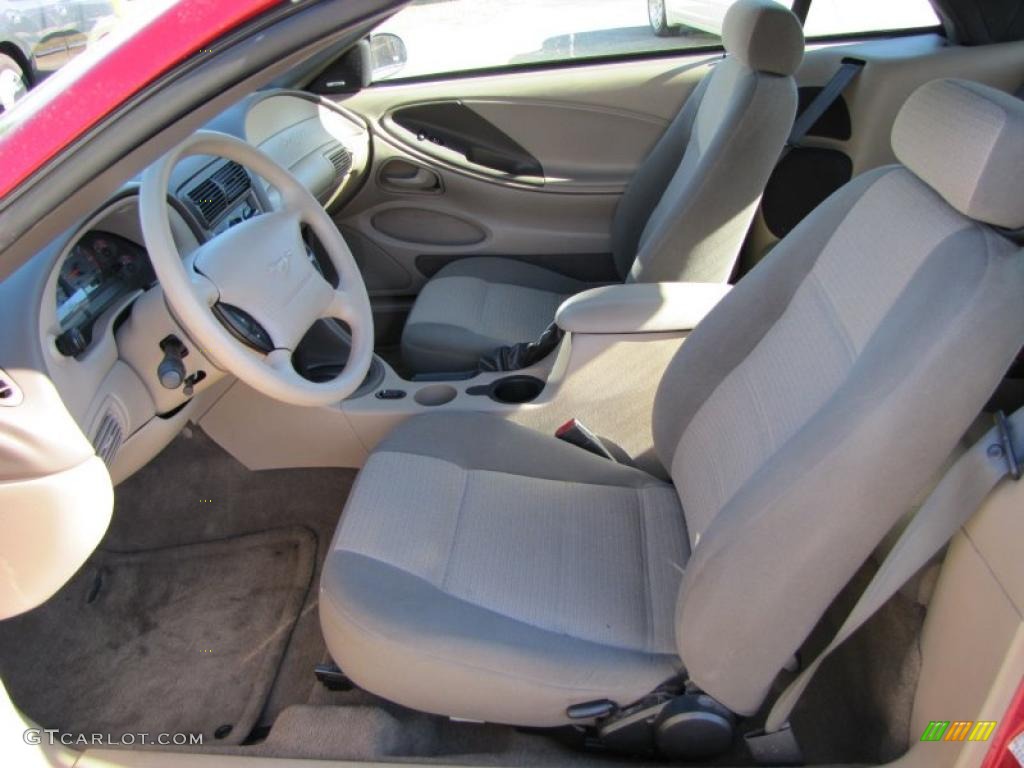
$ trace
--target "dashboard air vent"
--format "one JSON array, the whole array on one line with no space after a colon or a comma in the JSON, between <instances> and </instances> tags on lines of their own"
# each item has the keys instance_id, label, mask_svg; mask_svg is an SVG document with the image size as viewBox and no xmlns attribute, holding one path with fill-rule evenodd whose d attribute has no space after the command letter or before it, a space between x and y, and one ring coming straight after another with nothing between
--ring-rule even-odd
<instances>
[{"instance_id":1,"label":"dashboard air vent","mask_svg":"<svg viewBox=\"0 0 1024 768\"><path fill-rule=\"evenodd\" d=\"M187 192L187 197L207 228L211 227L229 208L235 202L246 194L251 189L251 181L247 171L237 163L230 161L221 166L217 171Z\"/></svg>"},{"instance_id":2,"label":"dashboard air vent","mask_svg":"<svg viewBox=\"0 0 1024 768\"><path fill-rule=\"evenodd\" d=\"M213 175L212 180L222 187L229 202L234 202L250 189L251 183L248 173L242 166L234 162L228 162Z\"/></svg>"},{"instance_id":3,"label":"dashboard air vent","mask_svg":"<svg viewBox=\"0 0 1024 768\"><path fill-rule=\"evenodd\" d=\"M349 151L343 146L327 154L327 159L331 162L335 169L336 177L341 177L347 174L351 167L352 161L352 157Z\"/></svg>"},{"instance_id":4,"label":"dashboard air vent","mask_svg":"<svg viewBox=\"0 0 1024 768\"><path fill-rule=\"evenodd\" d=\"M113 412L108 410L101 419L92 442L97 454L109 468L121 446L123 439L123 428L121 422Z\"/></svg>"},{"instance_id":5,"label":"dashboard air vent","mask_svg":"<svg viewBox=\"0 0 1024 768\"><path fill-rule=\"evenodd\" d=\"M227 201L223 191L212 179L206 179L187 193L188 197L201 217L208 226L227 208Z\"/></svg>"}]
</instances>

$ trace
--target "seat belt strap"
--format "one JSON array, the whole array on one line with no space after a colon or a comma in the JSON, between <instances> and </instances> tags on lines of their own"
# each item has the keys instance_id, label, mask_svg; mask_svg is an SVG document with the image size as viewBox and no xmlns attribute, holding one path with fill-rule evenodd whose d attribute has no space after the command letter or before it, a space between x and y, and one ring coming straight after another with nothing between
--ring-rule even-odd
<instances>
[{"instance_id":1,"label":"seat belt strap","mask_svg":"<svg viewBox=\"0 0 1024 768\"><path fill-rule=\"evenodd\" d=\"M846 88L865 66L866 62L862 60L853 58L844 58L839 69L822 89L798 116L794 124L786 144L788 148L796 148L814 125L822 116L838 99Z\"/></svg>"},{"instance_id":2,"label":"seat belt strap","mask_svg":"<svg viewBox=\"0 0 1024 768\"><path fill-rule=\"evenodd\" d=\"M994 487L1005 477L1020 478L1021 470L1020 460L1024 455L1024 408L1007 419L1002 412L996 414L996 424L984 437L958 459L946 473L884 559L880 567L830 643L786 688L770 710L762 734L754 735L754 739L771 737L788 729L788 718L800 697L825 659L873 615L919 570L929 561L981 506Z\"/></svg>"}]
</instances>

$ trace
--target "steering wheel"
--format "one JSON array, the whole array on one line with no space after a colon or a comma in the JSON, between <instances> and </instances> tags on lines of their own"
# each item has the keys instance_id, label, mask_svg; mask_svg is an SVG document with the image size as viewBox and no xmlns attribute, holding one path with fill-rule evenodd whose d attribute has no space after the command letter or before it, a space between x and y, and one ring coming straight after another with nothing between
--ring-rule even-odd
<instances>
[{"instance_id":1,"label":"steering wheel","mask_svg":"<svg viewBox=\"0 0 1024 768\"><path fill-rule=\"evenodd\" d=\"M144 172L140 194L141 226L150 259L172 312L205 355L259 392L286 403L308 406L324 405L340 401L356 390L364 379L372 360L374 335L371 308L363 280L351 252L335 225L311 193L292 175L263 152L236 137L200 130ZM241 222L201 245L184 260L173 239L168 213L167 193L172 170L182 158L195 155L221 156L245 166L277 189L281 203L275 209ZM349 358L340 375L326 382L313 382L300 375L293 366L292 353L311 326L322 318L336 318L348 324L352 338ZM301 232L302 224L308 225L319 239L339 276L339 286L336 290L310 261Z\"/></svg>"}]
</instances>

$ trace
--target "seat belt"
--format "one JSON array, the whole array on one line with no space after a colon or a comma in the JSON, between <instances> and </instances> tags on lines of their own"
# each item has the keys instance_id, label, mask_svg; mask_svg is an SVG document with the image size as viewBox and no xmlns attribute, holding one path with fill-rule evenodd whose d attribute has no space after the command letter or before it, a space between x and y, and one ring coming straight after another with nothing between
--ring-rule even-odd
<instances>
[{"instance_id":1,"label":"seat belt","mask_svg":"<svg viewBox=\"0 0 1024 768\"><path fill-rule=\"evenodd\" d=\"M789 149L796 148L815 124L822 116L838 99L846 88L865 66L866 62L860 59L846 57L842 61L840 67L829 81L807 106L797 117L786 144Z\"/></svg>"},{"instance_id":2,"label":"seat belt","mask_svg":"<svg viewBox=\"0 0 1024 768\"><path fill-rule=\"evenodd\" d=\"M747 744L756 760L763 765L788 765L802 762L799 748L789 726L789 716L818 669L831 653L878 611L907 581L929 561L981 506L995 486L1007 475L1017 481L1021 475L1020 459L1024 456L1024 409L1019 409L1008 420L1001 411L995 415L996 424L986 435L958 459L945 474L899 538L828 646L787 686L771 708L762 731L747 735Z\"/></svg>"}]
</instances>

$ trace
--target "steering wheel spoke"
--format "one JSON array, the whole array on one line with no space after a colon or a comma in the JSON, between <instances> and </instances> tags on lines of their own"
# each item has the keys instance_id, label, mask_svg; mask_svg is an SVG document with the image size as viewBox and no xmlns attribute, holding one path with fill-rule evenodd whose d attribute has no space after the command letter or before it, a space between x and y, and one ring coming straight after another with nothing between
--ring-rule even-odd
<instances>
[{"instance_id":1,"label":"steering wheel spoke","mask_svg":"<svg viewBox=\"0 0 1024 768\"><path fill-rule=\"evenodd\" d=\"M204 275L191 266L189 270L189 275L192 288L198 299L210 308L214 307L220 298L220 293L216 285Z\"/></svg>"},{"instance_id":2,"label":"steering wheel spoke","mask_svg":"<svg viewBox=\"0 0 1024 768\"><path fill-rule=\"evenodd\" d=\"M357 305L357 299L344 289L339 288L333 291L330 302L321 314L321 318L331 318L343 321L350 326L356 321L357 317L355 309Z\"/></svg>"}]
</instances>

